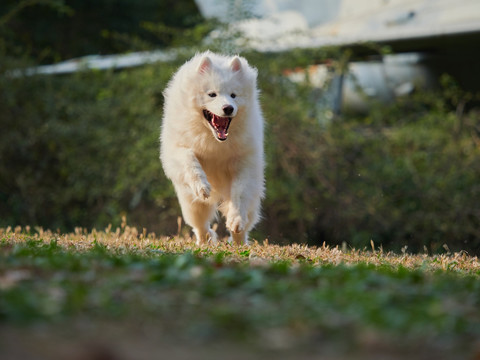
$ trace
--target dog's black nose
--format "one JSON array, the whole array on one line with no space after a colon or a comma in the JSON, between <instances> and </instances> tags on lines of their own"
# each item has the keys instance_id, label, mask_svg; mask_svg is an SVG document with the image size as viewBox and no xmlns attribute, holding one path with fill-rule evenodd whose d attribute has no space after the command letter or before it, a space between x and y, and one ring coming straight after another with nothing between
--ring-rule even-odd
<instances>
[{"instance_id":1,"label":"dog's black nose","mask_svg":"<svg viewBox=\"0 0 480 360\"><path fill-rule=\"evenodd\" d=\"M223 108L222 108L225 115L230 115L232 114L234 110L233 106L229 105L224 105Z\"/></svg>"}]
</instances>

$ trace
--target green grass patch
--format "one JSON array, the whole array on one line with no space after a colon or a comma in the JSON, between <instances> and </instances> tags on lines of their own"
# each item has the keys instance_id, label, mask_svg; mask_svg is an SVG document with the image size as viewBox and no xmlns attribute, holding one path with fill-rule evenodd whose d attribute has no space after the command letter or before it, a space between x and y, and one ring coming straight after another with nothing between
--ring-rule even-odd
<instances>
[{"instance_id":1,"label":"green grass patch","mask_svg":"<svg viewBox=\"0 0 480 360\"><path fill-rule=\"evenodd\" d=\"M364 261L314 262L310 256L277 256L275 260L258 257L261 246L267 254L269 246L288 255L290 249L268 245L254 245L249 248L236 248L225 244L220 247L169 250L160 242L127 247L97 240L90 241L88 248L68 244L68 236L41 237L11 233L4 234L0 244L0 318L2 323L11 326L45 323L54 328L59 323L86 318L93 322L116 321L137 322L154 320L159 327L168 324L169 332L185 339L239 341L269 347L313 346L319 338L329 344L341 344L344 351L372 341L390 345L428 346L437 350L472 352L477 350L475 340L480 337L480 282L478 269L472 265L470 269L456 270L454 266L444 269L432 267L440 257L424 259L421 265L410 267L384 259L375 265L368 260L375 254L364 252ZM469 258L470 264L478 264L478 259ZM192 244L191 240L185 240L185 244Z\"/></svg>"}]
</instances>

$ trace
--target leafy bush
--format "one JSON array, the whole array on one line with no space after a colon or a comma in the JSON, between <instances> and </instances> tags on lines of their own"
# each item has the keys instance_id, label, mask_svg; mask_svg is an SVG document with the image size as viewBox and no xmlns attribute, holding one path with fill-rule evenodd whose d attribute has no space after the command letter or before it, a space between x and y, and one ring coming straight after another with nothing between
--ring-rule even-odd
<instances>
[{"instance_id":1,"label":"leafy bush","mask_svg":"<svg viewBox=\"0 0 480 360\"><path fill-rule=\"evenodd\" d=\"M252 61L261 71L262 101L266 119L267 197L264 203L264 221L254 234L259 240L267 237L276 242L343 243L364 247L373 241L386 247L398 248L408 245L409 249L438 251L445 243L453 249L477 250L480 207L477 202L480 187L477 181L480 174L478 136L479 112L471 111L463 116L461 129L454 107L449 109L447 97L422 95L390 106L377 106L366 116L345 116L321 127L312 109L309 88L296 85L280 75L280 70L267 56L262 61L258 54L251 54ZM0 135L1 225L28 224L71 230L75 226L100 227L119 222L121 214L127 213L132 224L162 233L175 233L180 212L171 186L164 176L158 158L158 139L163 98L161 92L177 64L159 64L122 72L84 72L70 76L3 79L1 103L4 132Z\"/></svg>"},{"instance_id":2,"label":"leafy bush","mask_svg":"<svg viewBox=\"0 0 480 360\"><path fill-rule=\"evenodd\" d=\"M129 0L105 0L99 1L81 0L4 0L0 4L0 19L4 14L4 21L8 21L7 27L1 30L2 22L0 20L0 30L11 45L10 50L18 48L20 43L36 60L46 63L92 54L108 54L135 50L144 50L153 47L165 47L171 45L175 37L174 32L185 32L202 21L194 0L145 0L141 1ZM162 33L155 24L162 24ZM153 26L158 31L151 31Z\"/></svg>"},{"instance_id":3,"label":"leafy bush","mask_svg":"<svg viewBox=\"0 0 480 360\"><path fill-rule=\"evenodd\" d=\"M339 59L340 67L347 55L334 48L311 51L295 51L281 54L243 53L259 71L262 104L266 120L267 196L263 207L264 220L253 234L258 239L268 238L275 242L307 242L311 244L347 244L359 247L369 246L371 241L386 248L437 251L446 244L453 250L463 249L477 253L480 248L480 212L478 179L480 175L480 113L475 109L465 112L465 105L473 96L460 90L449 77L442 78L443 90L430 93L421 93L391 105L373 104L367 116L347 114L327 122L315 102L320 94L313 95L310 87L293 83L283 76L283 70L330 58ZM0 226L29 224L68 230L77 226L104 227L110 223L118 224L122 215L127 214L131 224L164 234L173 234L178 231L177 216L181 214L172 187L163 174L158 157L158 142L163 98L161 93L172 73L195 50L191 49L175 62L151 65L119 72L84 71L73 75L60 76L0 77L0 102L2 130L0 142ZM7 56L5 42L0 42L0 67L5 69L19 67L24 58ZM224 40L210 44L213 50L222 51ZM203 35L207 28L192 29L194 37Z\"/></svg>"},{"instance_id":4,"label":"leafy bush","mask_svg":"<svg viewBox=\"0 0 480 360\"><path fill-rule=\"evenodd\" d=\"M267 145L269 160L266 207L266 230L276 239L283 237L286 242L297 241L319 244L325 242L365 247L373 240L376 244L399 250L405 246L414 251L440 251L445 244L455 250L464 249L477 252L480 245L480 207L477 200L480 188L476 180L480 174L479 122L480 114L477 110L462 115L455 106L472 97L456 88L449 76L442 79L444 89L436 92L416 94L413 98L405 98L392 105L372 105L369 114L362 116L346 114L322 127L310 116L312 105L308 103L308 94L298 90L289 94L286 90L277 98L270 82L264 83L268 101L264 102L270 130Z\"/></svg>"},{"instance_id":5,"label":"leafy bush","mask_svg":"<svg viewBox=\"0 0 480 360\"><path fill-rule=\"evenodd\" d=\"M4 81L0 107L5 110L3 114L0 150L2 161L0 165L1 181L0 195L2 200L1 211L2 223L36 224L48 227L71 228L77 226L103 226L117 219L122 212L138 208L142 199L149 199L141 204L146 216L152 216L151 224L162 218L162 206L168 212L174 199L168 183L161 176L162 172L158 158L158 142L163 85L171 72L169 66L156 66L118 73L108 72L84 72L68 77L32 77ZM156 210L149 215L148 209L153 206Z\"/></svg>"},{"instance_id":6,"label":"leafy bush","mask_svg":"<svg viewBox=\"0 0 480 360\"><path fill-rule=\"evenodd\" d=\"M424 248L436 251L446 244L458 249L478 249L480 239L478 235L480 209L476 201L480 189L476 180L480 174L478 138L475 127L480 119L478 113L469 113L468 118L469 126L460 134L456 134L455 130L458 119L454 112L433 108L420 112L411 113L397 107L393 113L373 114L357 121L344 119L334 123L320 136L319 147L320 155L316 162L320 192L316 199L319 204L326 203L327 207L316 213L317 225L312 227L311 237L316 238L324 232L327 240L334 239L338 242L346 240L354 246L365 246L372 238L376 243L398 248L407 245L416 252Z\"/></svg>"}]
</instances>

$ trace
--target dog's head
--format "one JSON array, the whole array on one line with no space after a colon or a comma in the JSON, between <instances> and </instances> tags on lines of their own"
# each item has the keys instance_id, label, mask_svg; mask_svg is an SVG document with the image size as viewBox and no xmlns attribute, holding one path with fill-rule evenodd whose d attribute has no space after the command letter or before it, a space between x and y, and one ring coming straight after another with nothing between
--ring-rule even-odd
<instances>
[{"instance_id":1,"label":"dog's head","mask_svg":"<svg viewBox=\"0 0 480 360\"><path fill-rule=\"evenodd\" d=\"M240 109L246 103L247 90L244 65L239 57L234 57L227 62L219 62L217 58L212 58L206 53L201 59L197 68L198 81L200 82L200 91L198 95L198 99L201 111L201 115L205 120L205 124L212 132L216 140L222 142L227 140L231 123L238 114Z\"/></svg>"}]
</instances>

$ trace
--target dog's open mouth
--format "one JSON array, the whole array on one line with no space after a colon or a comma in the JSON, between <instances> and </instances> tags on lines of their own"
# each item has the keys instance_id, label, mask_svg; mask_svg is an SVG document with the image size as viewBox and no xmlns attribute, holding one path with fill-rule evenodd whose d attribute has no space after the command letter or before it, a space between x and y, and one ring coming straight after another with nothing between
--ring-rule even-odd
<instances>
[{"instance_id":1,"label":"dog's open mouth","mask_svg":"<svg viewBox=\"0 0 480 360\"><path fill-rule=\"evenodd\" d=\"M205 109L204 108L203 114L205 118L213 129L219 141L225 141L228 136L228 129L232 120L232 117L223 117L216 115Z\"/></svg>"}]
</instances>

